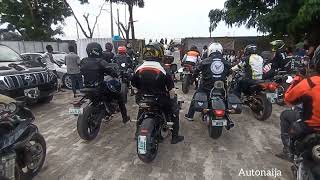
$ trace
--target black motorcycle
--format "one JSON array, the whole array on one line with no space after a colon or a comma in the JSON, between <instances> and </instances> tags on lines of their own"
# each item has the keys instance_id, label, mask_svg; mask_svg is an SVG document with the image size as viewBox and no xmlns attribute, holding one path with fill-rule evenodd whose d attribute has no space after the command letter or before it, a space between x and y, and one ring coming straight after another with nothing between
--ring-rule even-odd
<instances>
[{"instance_id":1,"label":"black motorcycle","mask_svg":"<svg viewBox=\"0 0 320 180\"><path fill-rule=\"evenodd\" d=\"M190 85L192 85L193 81L192 77L193 67L195 66L188 64L184 64L183 67L181 67L178 71L180 74L180 79L182 82L182 91L184 94L188 94ZM197 85L197 82L196 83Z\"/></svg>"},{"instance_id":2,"label":"black motorcycle","mask_svg":"<svg viewBox=\"0 0 320 180\"><path fill-rule=\"evenodd\" d=\"M229 94L226 87L226 83L222 81L216 81L213 88L211 89L209 98L206 93L202 92L198 92L195 96L194 100L194 104L195 110L202 113L202 120L207 124L209 136L214 139L218 138L222 135L223 127L224 127L229 131L234 125L229 116L229 114L240 114L242 110L241 107L241 102L235 95Z\"/></svg>"},{"instance_id":3,"label":"black motorcycle","mask_svg":"<svg viewBox=\"0 0 320 180\"><path fill-rule=\"evenodd\" d=\"M129 90L131 91L131 95L134 95L134 91L133 87L132 87L130 82L134 72L130 64L129 64L125 62L121 62L123 63L119 63L119 69L120 77L119 75L121 82L121 93L123 96L124 101L127 102L127 95Z\"/></svg>"},{"instance_id":4,"label":"black motorcycle","mask_svg":"<svg viewBox=\"0 0 320 180\"><path fill-rule=\"evenodd\" d=\"M31 111L27 108L21 103L14 101L8 104L0 103L0 151L1 155L0 170L0 178L12 180L16 180L31 179L38 174L42 167L45 161L46 155L46 144L45 140L38 130L37 126L32 123L35 119Z\"/></svg>"},{"instance_id":5,"label":"black motorcycle","mask_svg":"<svg viewBox=\"0 0 320 180\"><path fill-rule=\"evenodd\" d=\"M252 111L256 119L262 121L266 120L271 116L272 112L272 105L268 98L267 97L267 91L274 91L274 83L272 82L261 80L257 80L255 84L248 87L243 93L241 97L241 102L245 105L249 107ZM233 91L237 85L238 82L243 78L244 74L240 72L235 72L230 83L230 91Z\"/></svg>"},{"instance_id":6,"label":"black motorcycle","mask_svg":"<svg viewBox=\"0 0 320 180\"><path fill-rule=\"evenodd\" d=\"M158 97L153 95L149 95L145 94L146 95L142 95L141 99L137 102L139 106L139 117L138 121L141 123L138 129L137 146L137 153L140 160L146 163L153 161L156 157L161 140L168 136L172 129L173 123L170 116L164 113L160 106L158 102ZM180 108L182 101L179 102Z\"/></svg>"},{"instance_id":7,"label":"black motorcycle","mask_svg":"<svg viewBox=\"0 0 320 180\"><path fill-rule=\"evenodd\" d=\"M119 113L119 107L118 103L114 97L114 95L111 91L111 87L107 85L106 90L107 92L102 93L102 90L98 86L89 88L88 87L81 90L83 96L80 100L73 103L73 107L69 109L69 113L78 116L77 125L77 130L80 137L85 140L92 140L98 135L102 121L103 119L110 120L113 114ZM108 84L109 82L103 82Z\"/></svg>"}]
</instances>

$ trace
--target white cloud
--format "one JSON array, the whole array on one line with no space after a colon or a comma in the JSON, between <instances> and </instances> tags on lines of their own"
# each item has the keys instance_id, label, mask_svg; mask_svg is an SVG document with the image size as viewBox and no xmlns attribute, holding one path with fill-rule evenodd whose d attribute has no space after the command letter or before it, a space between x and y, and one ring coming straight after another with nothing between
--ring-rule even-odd
<instances>
[{"instance_id":1,"label":"white cloud","mask_svg":"<svg viewBox=\"0 0 320 180\"><path fill-rule=\"evenodd\" d=\"M192 0L145 0L145 7L143 8L134 7L134 20L139 21L135 23L136 37L138 38L153 39L159 39L162 37L172 38L193 37L204 37L209 36L208 28L209 24L208 12L212 9L219 8L223 8L225 0L200 0L196 1ZM103 3L103 0L91 0L89 5L80 5L78 0L68 0L79 18L84 23L82 15L85 13L90 13L92 24L94 20L94 15L98 14L99 8ZM239 27L228 28L224 23L220 23L212 35L215 36L243 36L250 35L255 36L258 32L254 29L247 29L244 27L237 28ZM104 11L100 17L94 37L111 37L110 16L108 12ZM77 39L76 27L76 23L73 17L69 17L66 21L66 25L64 29L65 35L63 39ZM114 4L113 11L114 16L116 16L116 11L119 7L120 15L120 21L125 22L125 9L124 5L118 5ZM114 28L115 35L118 31L117 28L115 23ZM79 28L80 37L84 37L81 32ZM104 8L109 9L109 4ZM127 12L127 17L129 16Z\"/></svg>"}]
</instances>

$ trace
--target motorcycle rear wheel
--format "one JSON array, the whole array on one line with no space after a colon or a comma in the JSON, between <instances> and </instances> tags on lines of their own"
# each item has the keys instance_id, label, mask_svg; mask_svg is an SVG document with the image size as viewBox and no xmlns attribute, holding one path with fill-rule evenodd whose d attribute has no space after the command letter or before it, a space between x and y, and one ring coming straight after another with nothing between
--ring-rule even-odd
<instances>
[{"instance_id":1,"label":"motorcycle rear wheel","mask_svg":"<svg viewBox=\"0 0 320 180\"><path fill-rule=\"evenodd\" d=\"M190 82L190 77L188 75L184 75L183 77L182 84L182 90L184 94L188 94L189 90Z\"/></svg>"},{"instance_id":2,"label":"motorcycle rear wheel","mask_svg":"<svg viewBox=\"0 0 320 180\"><path fill-rule=\"evenodd\" d=\"M265 94L260 94L255 97L255 98L259 104L255 104L255 108L254 110L251 106L250 108L251 108L255 118L260 121L264 121L268 119L271 116L272 112L272 105L270 101L267 98Z\"/></svg>"},{"instance_id":3,"label":"motorcycle rear wheel","mask_svg":"<svg viewBox=\"0 0 320 180\"><path fill-rule=\"evenodd\" d=\"M96 111L97 110L96 108L89 105L83 109L83 114L79 115L77 123L77 130L80 137L85 140L89 141L95 139L99 132L103 116L99 115L102 114Z\"/></svg>"},{"instance_id":4,"label":"motorcycle rear wheel","mask_svg":"<svg viewBox=\"0 0 320 180\"><path fill-rule=\"evenodd\" d=\"M217 138L221 137L223 129L223 127L216 127L212 126L212 125L211 121L208 126L208 130L209 136L213 139L219 139Z\"/></svg>"}]
</instances>

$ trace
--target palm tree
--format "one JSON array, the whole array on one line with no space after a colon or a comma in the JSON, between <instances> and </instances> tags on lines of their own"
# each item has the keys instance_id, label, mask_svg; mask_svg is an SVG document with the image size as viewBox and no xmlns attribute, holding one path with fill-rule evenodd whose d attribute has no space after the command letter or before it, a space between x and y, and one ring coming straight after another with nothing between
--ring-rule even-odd
<instances>
[{"instance_id":1,"label":"palm tree","mask_svg":"<svg viewBox=\"0 0 320 180\"><path fill-rule=\"evenodd\" d=\"M129 22L131 29L132 39L135 39L135 33L133 17L133 6L137 6L141 8L145 7L144 6L144 0L105 0L109 2L110 2L110 1L114 3L123 3L127 5L128 5L129 17Z\"/></svg>"}]
</instances>

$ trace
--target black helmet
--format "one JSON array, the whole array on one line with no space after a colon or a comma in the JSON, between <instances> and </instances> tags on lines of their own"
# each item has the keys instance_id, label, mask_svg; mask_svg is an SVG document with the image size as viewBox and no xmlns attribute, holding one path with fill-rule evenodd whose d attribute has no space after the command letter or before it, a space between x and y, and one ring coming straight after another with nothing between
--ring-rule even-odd
<instances>
[{"instance_id":1,"label":"black helmet","mask_svg":"<svg viewBox=\"0 0 320 180\"><path fill-rule=\"evenodd\" d=\"M312 59L312 63L314 68L316 72L320 73L320 44L315 51Z\"/></svg>"},{"instance_id":2,"label":"black helmet","mask_svg":"<svg viewBox=\"0 0 320 180\"><path fill-rule=\"evenodd\" d=\"M111 42L110 44L109 42L105 44L105 49L111 51L113 50L113 46Z\"/></svg>"},{"instance_id":3,"label":"black helmet","mask_svg":"<svg viewBox=\"0 0 320 180\"><path fill-rule=\"evenodd\" d=\"M192 45L190 49L191 51L195 51L199 49L194 45Z\"/></svg>"},{"instance_id":4,"label":"black helmet","mask_svg":"<svg viewBox=\"0 0 320 180\"><path fill-rule=\"evenodd\" d=\"M257 54L257 46L253 44L249 44L251 45L247 45L244 50L244 54L246 55Z\"/></svg>"},{"instance_id":5,"label":"black helmet","mask_svg":"<svg viewBox=\"0 0 320 180\"><path fill-rule=\"evenodd\" d=\"M86 48L86 51L88 55L88 57L101 57L102 55L102 48L100 44L95 42L91 42L93 43L89 43Z\"/></svg>"},{"instance_id":6,"label":"black helmet","mask_svg":"<svg viewBox=\"0 0 320 180\"><path fill-rule=\"evenodd\" d=\"M285 42L282 40L277 40L270 42L270 43L272 47L272 51L275 52L275 51L283 49L285 45Z\"/></svg>"},{"instance_id":7,"label":"black helmet","mask_svg":"<svg viewBox=\"0 0 320 180\"><path fill-rule=\"evenodd\" d=\"M160 61L164 56L164 48L162 44L155 42L154 43L150 43L147 45L145 47L143 51L143 55L145 59L153 59L158 60Z\"/></svg>"}]
</instances>

